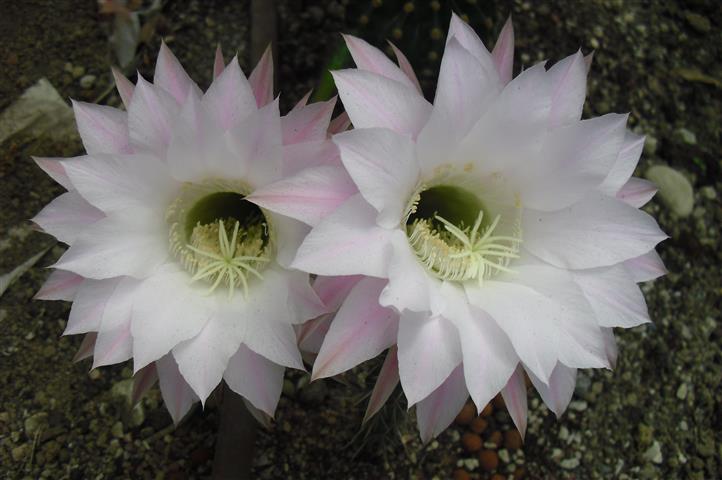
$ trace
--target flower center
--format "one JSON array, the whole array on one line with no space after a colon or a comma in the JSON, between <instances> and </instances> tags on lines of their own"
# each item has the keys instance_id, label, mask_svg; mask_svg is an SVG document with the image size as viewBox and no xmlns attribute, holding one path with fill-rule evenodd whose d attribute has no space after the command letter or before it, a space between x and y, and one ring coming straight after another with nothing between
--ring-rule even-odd
<instances>
[{"instance_id":1,"label":"flower center","mask_svg":"<svg viewBox=\"0 0 722 480\"><path fill-rule=\"evenodd\" d=\"M427 189L422 186L411 200L407 213L406 229L409 242L417 257L430 273L443 280L462 282L476 280L480 283L500 272L512 272L508 267L510 261L518 257L519 246L521 242L520 210L518 203L515 207L516 215L511 226L504 228L510 232L500 232L503 216L497 215L492 218L486 211L480 199L474 194L465 189L453 186L439 185Z\"/></svg>"},{"instance_id":2,"label":"flower center","mask_svg":"<svg viewBox=\"0 0 722 480\"><path fill-rule=\"evenodd\" d=\"M171 204L166 213L166 219L169 225L170 250L179 262L192 276L192 281L203 281L209 284L209 294L221 285L228 289L229 297L233 295L236 288L241 287L247 297L250 282L254 279L262 279L262 272L270 260L273 248L273 240L267 219L259 207L244 199L248 190L244 185L233 182L211 181L200 184L186 184L181 193Z\"/></svg>"}]
</instances>

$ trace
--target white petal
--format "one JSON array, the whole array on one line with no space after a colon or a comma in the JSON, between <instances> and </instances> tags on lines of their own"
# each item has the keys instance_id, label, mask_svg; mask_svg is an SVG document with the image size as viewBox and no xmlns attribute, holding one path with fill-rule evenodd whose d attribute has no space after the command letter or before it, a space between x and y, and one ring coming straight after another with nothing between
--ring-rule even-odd
<instances>
[{"instance_id":1,"label":"white petal","mask_svg":"<svg viewBox=\"0 0 722 480\"><path fill-rule=\"evenodd\" d=\"M161 358L155 363L157 371L162 397L175 425L179 423L198 399L190 387L183 378L173 357L169 354Z\"/></svg>"},{"instance_id":2,"label":"white petal","mask_svg":"<svg viewBox=\"0 0 722 480\"><path fill-rule=\"evenodd\" d=\"M283 383L284 367L276 364L257 354L242 344L237 352L231 357L223 377L226 382L231 389L248 400L254 406L273 418L273 416L280 397Z\"/></svg>"},{"instance_id":3,"label":"white petal","mask_svg":"<svg viewBox=\"0 0 722 480\"><path fill-rule=\"evenodd\" d=\"M399 378L397 349L394 344L388 351L371 393L366 411L362 423L366 423L371 418L381 409L396 388L399 383Z\"/></svg>"},{"instance_id":4,"label":"white petal","mask_svg":"<svg viewBox=\"0 0 722 480\"><path fill-rule=\"evenodd\" d=\"M602 332L604 336L605 348L608 360L613 369L616 367L618 353L618 348L614 334L612 328L602 328Z\"/></svg>"},{"instance_id":5,"label":"white petal","mask_svg":"<svg viewBox=\"0 0 722 480\"><path fill-rule=\"evenodd\" d=\"M565 410L571 399L575 388L577 369L567 367L559 362L554 368L547 384L535 376L535 374L527 368L527 372L532 383L539 393L542 399L549 409L553 411L557 417L560 417Z\"/></svg>"},{"instance_id":6,"label":"white petal","mask_svg":"<svg viewBox=\"0 0 722 480\"><path fill-rule=\"evenodd\" d=\"M459 332L463 359L465 381L474 402L478 408L483 408L507 383L519 360L509 339L505 333L487 313L470 306L463 289L449 282L444 282L442 288L446 298L445 316L453 322Z\"/></svg>"},{"instance_id":7,"label":"white petal","mask_svg":"<svg viewBox=\"0 0 722 480\"><path fill-rule=\"evenodd\" d=\"M515 425L523 438L527 427L527 414L528 410L527 403L527 391L524 376L523 368L519 365L514 372L506 385L501 391L502 396L507 409L513 420Z\"/></svg>"},{"instance_id":8,"label":"white petal","mask_svg":"<svg viewBox=\"0 0 722 480\"><path fill-rule=\"evenodd\" d=\"M521 200L525 208L548 211L561 209L578 201L603 182L617 159L625 136L627 115L609 114L603 116L577 122L553 131L546 140L543 148L535 162L525 167L519 172L509 173L520 185Z\"/></svg>"},{"instance_id":9,"label":"white petal","mask_svg":"<svg viewBox=\"0 0 722 480\"><path fill-rule=\"evenodd\" d=\"M388 128L402 134L409 134L415 137L426 122L432 106L412 87L367 71L349 69L332 72L339 94L355 128L366 128L377 127Z\"/></svg>"},{"instance_id":10,"label":"white petal","mask_svg":"<svg viewBox=\"0 0 722 480\"><path fill-rule=\"evenodd\" d=\"M275 232L276 238L276 256L275 260L283 267L288 268L293 261L301 244L304 240L310 230L309 226L295 219L269 212L265 212L265 214Z\"/></svg>"},{"instance_id":11,"label":"white petal","mask_svg":"<svg viewBox=\"0 0 722 480\"><path fill-rule=\"evenodd\" d=\"M241 120L257 110L256 100L250 85L240 68L237 57L234 57L219 76L213 82L203 97L203 102L221 125L226 130L235 125Z\"/></svg>"},{"instance_id":12,"label":"white petal","mask_svg":"<svg viewBox=\"0 0 722 480\"><path fill-rule=\"evenodd\" d=\"M511 16L509 16L503 27L495 44L492 54L493 60L499 74L500 80L505 84L511 80L513 71L514 49L514 34Z\"/></svg>"},{"instance_id":13,"label":"white petal","mask_svg":"<svg viewBox=\"0 0 722 480\"><path fill-rule=\"evenodd\" d=\"M203 403L219 383L231 357L238 349L243 338L246 322L251 320L243 317L252 313L241 307L237 311L230 305L223 309L225 311L214 314L197 335L176 345L172 350L173 355L184 378ZM230 302L235 306L242 303L238 294L239 299L234 299Z\"/></svg>"},{"instance_id":14,"label":"white petal","mask_svg":"<svg viewBox=\"0 0 722 480\"><path fill-rule=\"evenodd\" d=\"M410 407L428 396L441 385L444 381L461 362L461 349L458 331L451 322L440 316L431 317L426 313L419 313L406 311L401 314L399 325L398 346L399 369L401 384Z\"/></svg>"},{"instance_id":15,"label":"white petal","mask_svg":"<svg viewBox=\"0 0 722 480\"><path fill-rule=\"evenodd\" d=\"M391 228L398 226L405 212L409 198L418 184L419 168L415 160L415 145L408 136L400 135L388 129L369 128L367 129L358 129L336 135L332 138L339 148L342 161L364 198L379 212L378 222L382 227Z\"/></svg>"},{"instance_id":16,"label":"white petal","mask_svg":"<svg viewBox=\"0 0 722 480\"><path fill-rule=\"evenodd\" d=\"M120 279L109 279L107 280L86 280L79 286L71 307L70 313L67 325L63 334L67 335L91 332L97 332L100 326L102 316L106 303L113 293Z\"/></svg>"},{"instance_id":17,"label":"white petal","mask_svg":"<svg viewBox=\"0 0 722 480\"><path fill-rule=\"evenodd\" d=\"M632 276L635 282L644 282L652 280L665 275L667 271L662 260L654 249L640 256L625 261L624 265Z\"/></svg>"},{"instance_id":18,"label":"white petal","mask_svg":"<svg viewBox=\"0 0 722 480\"><path fill-rule=\"evenodd\" d=\"M454 13L452 13L447 40L448 43L452 38L456 38L463 47L467 50L481 63L488 66L494 67L494 61L492 55L486 48L472 27L470 26Z\"/></svg>"},{"instance_id":19,"label":"white petal","mask_svg":"<svg viewBox=\"0 0 722 480\"><path fill-rule=\"evenodd\" d=\"M123 362L131 358L132 354L131 321L131 315L134 295L139 282L129 277L124 277L118 283L112 294L108 299L103 310L94 350L93 368Z\"/></svg>"},{"instance_id":20,"label":"white petal","mask_svg":"<svg viewBox=\"0 0 722 480\"><path fill-rule=\"evenodd\" d=\"M323 140L326 138L330 120L336 103L336 97L326 102L317 102L304 107L293 110L285 116L281 118L281 126L283 139L283 143L287 145L302 142Z\"/></svg>"},{"instance_id":21,"label":"white petal","mask_svg":"<svg viewBox=\"0 0 722 480\"><path fill-rule=\"evenodd\" d=\"M283 155L278 98L260 109L250 114L230 129L225 136L231 155L220 157L216 168L223 173L223 178L235 178L242 179L255 187L262 186L281 178L283 163Z\"/></svg>"},{"instance_id":22,"label":"white petal","mask_svg":"<svg viewBox=\"0 0 722 480\"><path fill-rule=\"evenodd\" d=\"M76 192L72 190L57 197L32 219L42 230L54 236L63 243L72 244L82 229L104 217L103 213L91 205Z\"/></svg>"},{"instance_id":23,"label":"white petal","mask_svg":"<svg viewBox=\"0 0 722 480\"><path fill-rule=\"evenodd\" d=\"M320 166L305 169L295 175L286 177L276 182L256 190L250 195L245 198L265 209L299 220L311 226L317 225L323 218L332 212L352 195L357 193L357 188L347 173L342 167L330 166Z\"/></svg>"},{"instance_id":24,"label":"white petal","mask_svg":"<svg viewBox=\"0 0 722 480\"><path fill-rule=\"evenodd\" d=\"M67 190L73 190L74 188L63 167L62 161L71 161L71 158L56 158L32 157L36 164L57 183L64 187ZM79 159L84 157L75 157Z\"/></svg>"},{"instance_id":25,"label":"white petal","mask_svg":"<svg viewBox=\"0 0 722 480\"><path fill-rule=\"evenodd\" d=\"M163 156L171 135L171 125L179 110L179 106L172 96L162 89L155 87L139 76L128 110L128 123L130 142L134 151L143 152L152 152L157 155Z\"/></svg>"},{"instance_id":26,"label":"white petal","mask_svg":"<svg viewBox=\"0 0 722 480\"><path fill-rule=\"evenodd\" d=\"M415 87L412 81L380 50L360 38L349 35L343 35L345 42L358 69L371 72L388 78L410 87Z\"/></svg>"},{"instance_id":27,"label":"white petal","mask_svg":"<svg viewBox=\"0 0 722 480\"><path fill-rule=\"evenodd\" d=\"M73 101L73 108L79 132L86 150L88 154L103 153L130 153L131 149L129 144L128 117L126 112L112 107Z\"/></svg>"},{"instance_id":28,"label":"white petal","mask_svg":"<svg viewBox=\"0 0 722 480\"><path fill-rule=\"evenodd\" d=\"M291 267L305 271L322 275L353 275L360 274L379 277L385 277L388 250L391 232L377 226L375 221L376 211L365 200L359 193L353 196L312 230L303 242Z\"/></svg>"},{"instance_id":29,"label":"white petal","mask_svg":"<svg viewBox=\"0 0 722 480\"><path fill-rule=\"evenodd\" d=\"M667 237L659 228L655 220L650 216L614 198L594 194L563 210L556 212L544 212L525 210L523 221L524 248L536 256L554 265L565 268L590 268L612 265L646 253Z\"/></svg>"},{"instance_id":30,"label":"white petal","mask_svg":"<svg viewBox=\"0 0 722 480\"><path fill-rule=\"evenodd\" d=\"M392 253L389 257L387 269L388 284L381 294L379 300L380 305L392 306L399 311L407 309L413 311L430 311L437 314L442 310L444 302L439 292L441 282L430 274L419 261L409 244L407 236L402 231L398 230L393 232L391 239Z\"/></svg>"},{"instance_id":31,"label":"white petal","mask_svg":"<svg viewBox=\"0 0 722 480\"><path fill-rule=\"evenodd\" d=\"M313 283L313 287L321 300L330 311L336 311L353 287L364 277L355 275L353 276L343 276L333 277L317 276Z\"/></svg>"},{"instance_id":32,"label":"white petal","mask_svg":"<svg viewBox=\"0 0 722 480\"><path fill-rule=\"evenodd\" d=\"M74 298L80 285L85 279L83 277L71 272L60 270L54 270L49 276L39 291L35 294L34 299L43 300L57 300L72 301Z\"/></svg>"},{"instance_id":33,"label":"white petal","mask_svg":"<svg viewBox=\"0 0 722 480\"><path fill-rule=\"evenodd\" d=\"M139 278L144 278L151 274L157 266L164 262L168 256L167 230L164 226L163 217L155 212L148 212L144 210L137 210L131 215L127 213L114 213L85 228L78 236L68 250L63 255L53 267L71 271L88 278L101 279L127 275Z\"/></svg>"},{"instance_id":34,"label":"white petal","mask_svg":"<svg viewBox=\"0 0 722 480\"><path fill-rule=\"evenodd\" d=\"M630 132L626 132L625 138L616 160L611 170L599 188L600 191L608 195L612 196L616 195L619 191L630 178L634 172L644 147L645 137L634 134Z\"/></svg>"},{"instance_id":35,"label":"white petal","mask_svg":"<svg viewBox=\"0 0 722 480\"><path fill-rule=\"evenodd\" d=\"M483 65L467 50L459 42L456 38L451 38L447 43L442 61L433 108L429 121L419 135L419 162L425 173L432 173L434 168L448 160L448 153L469 131L479 120L493 99L498 95L502 88L497 71L492 64Z\"/></svg>"},{"instance_id":36,"label":"white petal","mask_svg":"<svg viewBox=\"0 0 722 480\"><path fill-rule=\"evenodd\" d=\"M599 325L603 327L618 327L629 328L650 322L644 297L641 291L623 264L613 266L586 270L573 271L573 275L576 283L580 286L596 315Z\"/></svg>"},{"instance_id":37,"label":"white petal","mask_svg":"<svg viewBox=\"0 0 722 480\"><path fill-rule=\"evenodd\" d=\"M554 64L548 73L551 79L553 86L552 106L548 125L553 128L573 122L578 121L581 117L586 94L586 88L587 66L581 51Z\"/></svg>"},{"instance_id":38,"label":"white petal","mask_svg":"<svg viewBox=\"0 0 722 480\"><path fill-rule=\"evenodd\" d=\"M156 63L153 82L157 86L162 88L172 95L179 104L185 103L189 93L193 89L198 96L201 93L199 88L191 79L183 68L178 60L164 42L162 42Z\"/></svg>"},{"instance_id":39,"label":"white petal","mask_svg":"<svg viewBox=\"0 0 722 480\"><path fill-rule=\"evenodd\" d=\"M142 155L97 155L63 161L62 165L76 189L89 203L107 213L121 210L126 211L132 208L158 208L164 210L178 186L169 176L167 167L154 156L141 154Z\"/></svg>"},{"instance_id":40,"label":"white petal","mask_svg":"<svg viewBox=\"0 0 722 480\"><path fill-rule=\"evenodd\" d=\"M418 426L422 442L426 443L444 431L453 421L463 407L469 396L468 392L464 383L463 367L459 364L451 373L443 383L429 395L417 403L416 412Z\"/></svg>"},{"instance_id":41,"label":"white petal","mask_svg":"<svg viewBox=\"0 0 722 480\"><path fill-rule=\"evenodd\" d=\"M649 202L654 196L658 190L655 184L647 180L633 177L626 182L616 194L616 198L636 208L640 208Z\"/></svg>"},{"instance_id":42,"label":"white petal","mask_svg":"<svg viewBox=\"0 0 722 480\"><path fill-rule=\"evenodd\" d=\"M160 268L155 274L141 283L137 290L132 313L131 333L133 337L134 368L136 372L149 363L159 359L178 344L195 336L201 331L213 313L213 298L206 294L207 287L190 283L190 276L173 263L169 263Z\"/></svg>"},{"instance_id":43,"label":"white petal","mask_svg":"<svg viewBox=\"0 0 722 480\"><path fill-rule=\"evenodd\" d=\"M383 307L378 304L379 295L387 280L368 277L360 281L351 291L336 315L326 336L314 364L312 379L330 377L346 371L365 361L375 357L383 351L396 343L398 328L398 314L391 309Z\"/></svg>"}]
</instances>

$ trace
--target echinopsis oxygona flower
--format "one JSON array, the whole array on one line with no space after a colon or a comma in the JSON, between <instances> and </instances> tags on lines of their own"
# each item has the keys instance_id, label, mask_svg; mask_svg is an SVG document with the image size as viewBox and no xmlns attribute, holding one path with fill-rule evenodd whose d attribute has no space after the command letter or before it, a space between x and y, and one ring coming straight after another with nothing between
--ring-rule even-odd
<instances>
[{"instance_id":1,"label":"echinopsis oxygona flower","mask_svg":"<svg viewBox=\"0 0 722 480\"><path fill-rule=\"evenodd\" d=\"M309 284L308 274L286 268L308 228L302 223L259 207L250 201L255 191L307 168L321 176L339 177L338 153L326 134L335 101L306 105L305 99L287 115L281 118L273 92L270 49L247 80L235 57L226 67L218 50L213 83L204 94L190 78L164 44L159 53L153 85L140 77L135 86L116 71L116 83L127 110L74 102L76 119L87 155L68 159L37 159L38 164L68 190L39 213L34 222L69 246L38 298L73 300L66 334L88 333L79 356L92 355L95 367L133 359L139 393L150 386L157 376L165 402L175 421L179 421L194 401L204 400L222 379L260 411L272 416L281 392L284 367L304 368L296 343L294 326L325 311Z\"/></svg>"},{"instance_id":2,"label":"echinopsis oxygona flower","mask_svg":"<svg viewBox=\"0 0 722 480\"><path fill-rule=\"evenodd\" d=\"M626 129L627 115L610 114L581 121L589 62L578 52L546 69L543 63L528 68L512 79L513 31L508 21L491 53L468 25L453 15L433 105L425 100L407 60L398 52L400 68L379 51L358 38L345 39L358 68L333 72L337 88L355 129L335 136L343 163L359 192L315 225L302 244L292 266L321 275L365 275L352 288L329 329L314 366L315 378L338 374L392 346L373 400L382 403L399 378L410 406L416 404L420 431L426 441L449 424L470 394L479 409L500 391L520 432L526 427L525 371L549 408L560 416L571 397L578 368L611 367L617 354L612 327L631 327L649 321L644 299L637 284L665 273L654 246L665 237L652 217L638 210L656 191L648 182L631 177L645 140ZM258 199L270 209L303 219L290 199Z\"/></svg>"}]
</instances>

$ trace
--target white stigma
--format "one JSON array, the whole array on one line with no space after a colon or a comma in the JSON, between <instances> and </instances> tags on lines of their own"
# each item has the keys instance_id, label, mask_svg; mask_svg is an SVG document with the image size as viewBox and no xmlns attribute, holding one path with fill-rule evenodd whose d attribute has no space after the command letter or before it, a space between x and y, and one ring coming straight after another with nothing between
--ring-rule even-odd
<instances>
[{"instance_id":1,"label":"white stigma","mask_svg":"<svg viewBox=\"0 0 722 480\"><path fill-rule=\"evenodd\" d=\"M248 275L251 274L262 280L262 274L251 265L270 261L265 256L243 255L238 254L238 247L240 222L236 221L230 241L222 220L218 221L218 237L217 248L208 248L204 249L188 244L187 248L202 257L201 265L193 276L191 281L206 280L212 282L208 292L210 294L222 283L227 284L229 291L229 297L233 296L235 287L240 284L243 288L244 294L247 298L248 292Z\"/></svg>"},{"instance_id":2,"label":"white stigma","mask_svg":"<svg viewBox=\"0 0 722 480\"><path fill-rule=\"evenodd\" d=\"M418 220L413 223L409 241L417 256L427 269L441 279L461 282L476 280L481 284L486 279L500 272L514 273L508 267L509 261L519 257L518 253L521 240L521 233L518 221L514 236L506 236L492 235L498 226L501 217L497 215L493 222L481 230L484 212L480 211L472 228L461 229L437 214L434 218L444 226L445 232L439 232L432 228L428 220Z\"/></svg>"}]
</instances>

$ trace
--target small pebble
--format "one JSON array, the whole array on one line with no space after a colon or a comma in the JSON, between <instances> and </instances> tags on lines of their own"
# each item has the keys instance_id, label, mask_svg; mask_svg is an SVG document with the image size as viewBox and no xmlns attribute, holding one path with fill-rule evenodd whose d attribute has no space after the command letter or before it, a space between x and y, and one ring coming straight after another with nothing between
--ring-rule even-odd
<instances>
[{"instance_id":1,"label":"small pebble","mask_svg":"<svg viewBox=\"0 0 722 480\"><path fill-rule=\"evenodd\" d=\"M703 197L709 200L714 200L717 198L717 194L715 189L711 186L705 186L700 189L700 191Z\"/></svg>"},{"instance_id":2,"label":"small pebble","mask_svg":"<svg viewBox=\"0 0 722 480\"><path fill-rule=\"evenodd\" d=\"M453 479L456 480L470 480L471 478L470 474L465 470L463 469L455 469L453 473Z\"/></svg>"},{"instance_id":3,"label":"small pebble","mask_svg":"<svg viewBox=\"0 0 722 480\"><path fill-rule=\"evenodd\" d=\"M501 461L506 464L510 462L510 456L508 450L504 449L500 449L498 452L498 456Z\"/></svg>"},{"instance_id":4,"label":"small pebble","mask_svg":"<svg viewBox=\"0 0 722 480\"><path fill-rule=\"evenodd\" d=\"M584 411L587 409L588 405L586 401L581 400L579 401L574 401L570 402L569 407L572 410L580 412Z\"/></svg>"},{"instance_id":5,"label":"small pebble","mask_svg":"<svg viewBox=\"0 0 722 480\"><path fill-rule=\"evenodd\" d=\"M516 429L505 431L504 436L504 446L511 450L516 450L522 447L522 442L523 444L522 438L520 434Z\"/></svg>"},{"instance_id":6,"label":"small pebble","mask_svg":"<svg viewBox=\"0 0 722 480\"><path fill-rule=\"evenodd\" d=\"M85 73L85 68L81 66L73 66L71 72L71 76L72 74L73 78L78 79L84 75Z\"/></svg>"},{"instance_id":7,"label":"small pebble","mask_svg":"<svg viewBox=\"0 0 722 480\"><path fill-rule=\"evenodd\" d=\"M659 188L659 197L674 213L680 217L686 217L692 213L694 205L694 198L692 185L688 179L681 173L669 167L662 165L657 165L648 169L645 176L649 180Z\"/></svg>"},{"instance_id":8,"label":"small pebble","mask_svg":"<svg viewBox=\"0 0 722 480\"><path fill-rule=\"evenodd\" d=\"M491 471L495 470L498 466L499 460L498 456L496 452L492 450L482 450L479 455L479 459L481 467L486 471Z\"/></svg>"},{"instance_id":9,"label":"small pebble","mask_svg":"<svg viewBox=\"0 0 722 480\"><path fill-rule=\"evenodd\" d=\"M525 468L520 466L516 468L513 474L514 480L522 480L526 475L526 470Z\"/></svg>"},{"instance_id":10,"label":"small pebble","mask_svg":"<svg viewBox=\"0 0 722 480\"><path fill-rule=\"evenodd\" d=\"M575 458L570 458L568 459L564 459L560 462L560 466L565 469L569 470L574 469L578 467L580 462L579 459Z\"/></svg>"},{"instance_id":11,"label":"small pebble","mask_svg":"<svg viewBox=\"0 0 722 480\"><path fill-rule=\"evenodd\" d=\"M674 133L683 143L691 145L696 145L697 141L695 133L685 128L678 128Z\"/></svg>"},{"instance_id":12,"label":"small pebble","mask_svg":"<svg viewBox=\"0 0 722 480\"><path fill-rule=\"evenodd\" d=\"M476 434L472 433L465 433L462 437L462 444L464 448L467 452L475 452L479 451L482 447L482 441L480 436Z\"/></svg>"},{"instance_id":13,"label":"small pebble","mask_svg":"<svg viewBox=\"0 0 722 480\"><path fill-rule=\"evenodd\" d=\"M467 402L457 416L455 422L459 425L469 425L474 419L476 412L476 410L472 402Z\"/></svg>"},{"instance_id":14,"label":"small pebble","mask_svg":"<svg viewBox=\"0 0 722 480\"><path fill-rule=\"evenodd\" d=\"M501 432L497 430L497 431L492 432L488 439L489 442L495 444L496 448L498 448L502 443L503 436Z\"/></svg>"},{"instance_id":15,"label":"small pebble","mask_svg":"<svg viewBox=\"0 0 722 480\"><path fill-rule=\"evenodd\" d=\"M663 456L661 451L661 447L658 441L655 440L649 448L644 452L643 457L644 459L652 462L656 464L661 464L663 460Z\"/></svg>"},{"instance_id":16,"label":"small pebble","mask_svg":"<svg viewBox=\"0 0 722 480\"><path fill-rule=\"evenodd\" d=\"M89 89L92 88L95 83L97 77L95 75L89 74L81 77L79 81L80 86L85 89Z\"/></svg>"},{"instance_id":17,"label":"small pebble","mask_svg":"<svg viewBox=\"0 0 722 480\"><path fill-rule=\"evenodd\" d=\"M686 399L688 392L688 387L686 383L682 383L677 390L676 395L676 396L679 400L683 400Z\"/></svg>"},{"instance_id":18,"label":"small pebble","mask_svg":"<svg viewBox=\"0 0 722 480\"><path fill-rule=\"evenodd\" d=\"M497 473L497 474L492 475L492 478L491 476L490 480L506 480L506 477L502 475Z\"/></svg>"},{"instance_id":19,"label":"small pebble","mask_svg":"<svg viewBox=\"0 0 722 480\"><path fill-rule=\"evenodd\" d=\"M479 434L483 433L486 429L488 425L487 420L482 417L476 417L471 421L470 428L475 433Z\"/></svg>"}]
</instances>

